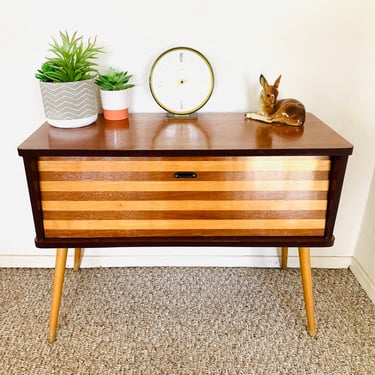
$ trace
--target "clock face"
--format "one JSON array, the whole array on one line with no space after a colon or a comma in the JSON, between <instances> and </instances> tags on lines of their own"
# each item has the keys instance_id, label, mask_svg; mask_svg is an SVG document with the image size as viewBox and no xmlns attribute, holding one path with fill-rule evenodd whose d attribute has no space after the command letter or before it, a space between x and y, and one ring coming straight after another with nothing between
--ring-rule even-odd
<instances>
[{"instance_id":1,"label":"clock face","mask_svg":"<svg viewBox=\"0 0 375 375\"><path fill-rule=\"evenodd\" d=\"M151 69L149 80L150 88L152 95L157 103L165 110L173 114L182 115L193 113L203 107L210 97L212 93L214 85L214 76L212 68L207 59L199 52L193 49L186 47L177 47L166 51L159 56L154 63Z\"/></svg>"}]
</instances>

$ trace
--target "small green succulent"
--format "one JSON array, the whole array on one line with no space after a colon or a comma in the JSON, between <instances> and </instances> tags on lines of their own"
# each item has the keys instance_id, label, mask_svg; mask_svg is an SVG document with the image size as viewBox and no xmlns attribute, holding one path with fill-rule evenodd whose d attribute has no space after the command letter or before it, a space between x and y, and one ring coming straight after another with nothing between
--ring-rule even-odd
<instances>
[{"instance_id":1,"label":"small green succulent","mask_svg":"<svg viewBox=\"0 0 375 375\"><path fill-rule=\"evenodd\" d=\"M92 40L88 39L86 45L83 41L83 37L74 32L71 36L66 32L64 33L60 31L61 42L53 38L53 43L50 43L50 51L52 55L47 58L35 75L36 78L44 82L71 82L84 80L96 77L98 73L96 68L97 64L93 61L98 57L98 54L103 52L101 47L96 47L96 38Z\"/></svg>"},{"instance_id":2,"label":"small green succulent","mask_svg":"<svg viewBox=\"0 0 375 375\"><path fill-rule=\"evenodd\" d=\"M135 86L134 84L128 83L132 75L125 71L120 71L110 67L106 74L99 74L97 81L96 79L96 83L102 90L109 91L114 91L123 90L131 88Z\"/></svg>"}]
</instances>

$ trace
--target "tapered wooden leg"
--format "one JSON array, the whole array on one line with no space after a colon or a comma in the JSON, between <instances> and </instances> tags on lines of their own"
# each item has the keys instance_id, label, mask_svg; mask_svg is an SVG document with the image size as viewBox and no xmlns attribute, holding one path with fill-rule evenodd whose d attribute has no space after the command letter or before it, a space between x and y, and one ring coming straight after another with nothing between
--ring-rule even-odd
<instances>
[{"instance_id":1,"label":"tapered wooden leg","mask_svg":"<svg viewBox=\"0 0 375 375\"><path fill-rule=\"evenodd\" d=\"M56 257L54 278L52 296L50 315L49 329L48 336L48 340L51 344L56 338L56 333L60 306L64 277L65 270L68 250L67 248L58 248L56 252Z\"/></svg>"},{"instance_id":2,"label":"tapered wooden leg","mask_svg":"<svg viewBox=\"0 0 375 375\"><path fill-rule=\"evenodd\" d=\"M299 257L301 274L303 287L306 312L308 332L313 338L316 334L316 329L314 313L314 305L312 284L312 280L310 258L310 248L306 247L300 247L299 250Z\"/></svg>"},{"instance_id":3,"label":"tapered wooden leg","mask_svg":"<svg viewBox=\"0 0 375 375\"><path fill-rule=\"evenodd\" d=\"M79 270L80 269L81 255L81 248L75 248L74 257L74 270L75 272Z\"/></svg>"},{"instance_id":4,"label":"tapered wooden leg","mask_svg":"<svg viewBox=\"0 0 375 375\"><path fill-rule=\"evenodd\" d=\"M287 269L288 253L288 247L282 247L281 250L281 266L283 270L285 270Z\"/></svg>"}]
</instances>

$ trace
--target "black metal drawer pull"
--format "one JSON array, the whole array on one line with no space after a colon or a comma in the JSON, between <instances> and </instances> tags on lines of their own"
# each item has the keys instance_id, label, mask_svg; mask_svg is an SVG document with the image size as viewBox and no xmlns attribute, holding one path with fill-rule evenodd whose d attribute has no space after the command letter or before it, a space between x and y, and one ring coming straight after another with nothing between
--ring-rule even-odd
<instances>
[{"instance_id":1,"label":"black metal drawer pull","mask_svg":"<svg viewBox=\"0 0 375 375\"><path fill-rule=\"evenodd\" d=\"M197 178L197 173L193 172L175 172L174 174L174 178L177 179L192 179Z\"/></svg>"}]
</instances>

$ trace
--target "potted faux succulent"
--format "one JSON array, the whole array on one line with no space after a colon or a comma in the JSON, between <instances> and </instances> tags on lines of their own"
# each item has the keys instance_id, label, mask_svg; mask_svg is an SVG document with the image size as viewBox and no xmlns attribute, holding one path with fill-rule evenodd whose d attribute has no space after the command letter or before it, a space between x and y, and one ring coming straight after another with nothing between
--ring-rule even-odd
<instances>
[{"instance_id":1,"label":"potted faux succulent","mask_svg":"<svg viewBox=\"0 0 375 375\"><path fill-rule=\"evenodd\" d=\"M57 127L69 128L80 127L92 124L96 121L98 112L98 100L97 89L95 85L95 79L98 75L95 60L102 51L102 48L96 46L96 39L88 39L86 43L83 41L83 37L78 35L76 31L71 35L67 32L60 32L60 40L53 39L49 50L52 55L48 57L34 76L40 80L41 91L44 108L48 123Z\"/></svg>"},{"instance_id":2,"label":"potted faux succulent","mask_svg":"<svg viewBox=\"0 0 375 375\"><path fill-rule=\"evenodd\" d=\"M129 79L133 76L126 71L121 71L114 68L111 66L105 74L100 74L96 80L96 84L99 86L104 118L111 120L122 120L128 118L129 96L128 90L136 85L129 83Z\"/></svg>"}]
</instances>

